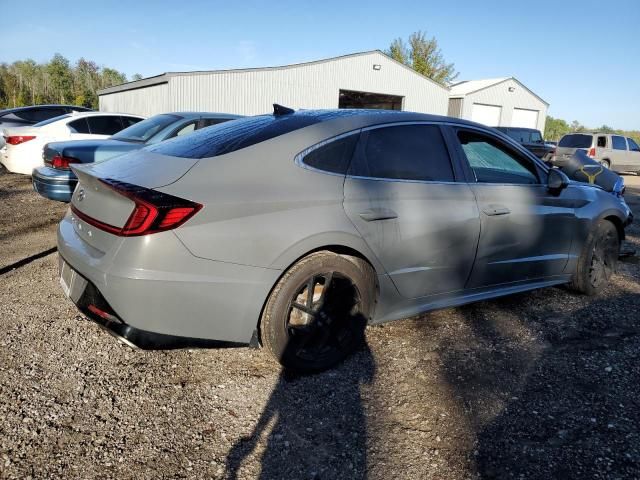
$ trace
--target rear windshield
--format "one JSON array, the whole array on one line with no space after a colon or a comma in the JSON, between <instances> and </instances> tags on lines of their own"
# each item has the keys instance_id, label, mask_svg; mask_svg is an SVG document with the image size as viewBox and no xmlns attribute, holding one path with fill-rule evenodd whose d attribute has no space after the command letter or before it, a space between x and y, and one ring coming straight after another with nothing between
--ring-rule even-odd
<instances>
[{"instance_id":1,"label":"rear windshield","mask_svg":"<svg viewBox=\"0 0 640 480\"><path fill-rule=\"evenodd\" d=\"M39 127L44 126L71 116L70 114L65 114L59 116L48 119L37 123L32 126L34 127Z\"/></svg>"},{"instance_id":2,"label":"rear windshield","mask_svg":"<svg viewBox=\"0 0 640 480\"><path fill-rule=\"evenodd\" d=\"M325 120L359 114L357 110L345 110L321 112L309 110L310 111L298 111L294 114L278 116L272 115L264 115L244 118L220 124L197 131L190 135L166 141L154 146L147 147L147 150L165 155L178 157L199 159L217 156L233 152Z\"/></svg>"},{"instance_id":3,"label":"rear windshield","mask_svg":"<svg viewBox=\"0 0 640 480\"><path fill-rule=\"evenodd\" d=\"M126 128L115 134L111 138L123 141L138 142L146 142L153 136L171 124L183 118L177 115L167 114L160 114L138 122L131 126Z\"/></svg>"},{"instance_id":4,"label":"rear windshield","mask_svg":"<svg viewBox=\"0 0 640 480\"><path fill-rule=\"evenodd\" d=\"M536 130L518 129L514 128L510 128L506 130L507 135L518 142L523 143L542 143L543 141L540 133Z\"/></svg>"},{"instance_id":5,"label":"rear windshield","mask_svg":"<svg viewBox=\"0 0 640 480\"><path fill-rule=\"evenodd\" d=\"M560 141L558 145L559 147L574 148L587 148L591 147L593 137L592 135L576 134L571 134L563 137Z\"/></svg>"}]
</instances>

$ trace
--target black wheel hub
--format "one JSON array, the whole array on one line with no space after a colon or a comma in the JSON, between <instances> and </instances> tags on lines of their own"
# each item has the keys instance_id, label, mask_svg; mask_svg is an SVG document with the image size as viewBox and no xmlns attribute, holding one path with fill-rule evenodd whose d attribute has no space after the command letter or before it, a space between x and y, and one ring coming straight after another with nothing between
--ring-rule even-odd
<instances>
[{"instance_id":1,"label":"black wheel hub","mask_svg":"<svg viewBox=\"0 0 640 480\"><path fill-rule=\"evenodd\" d=\"M285 323L289 339L288 351L303 359L318 361L326 357L336 355L346 347L353 339L353 317L359 309L360 299L356 286L350 279L337 272L325 272L311 277L297 289L290 302L289 313Z\"/></svg>"}]
</instances>

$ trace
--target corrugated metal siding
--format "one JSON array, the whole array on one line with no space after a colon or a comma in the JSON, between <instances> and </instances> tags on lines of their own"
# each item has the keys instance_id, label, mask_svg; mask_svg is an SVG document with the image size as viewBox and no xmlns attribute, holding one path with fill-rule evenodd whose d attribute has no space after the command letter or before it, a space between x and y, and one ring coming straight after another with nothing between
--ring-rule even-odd
<instances>
[{"instance_id":1,"label":"corrugated metal siding","mask_svg":"<svg viewBox=\"0 0 640 480\"><path fill-rule=\"evenodd\" d=\"M471 119L471 116L474 103L489 105L497 105L502 106L501 122L499 126L511 126L511 121L514 108L521 108L535 110L539 110L538 121L538 129L544 133L547 111L547 105L517 82L511 79L507 81L474 93L469 94L464 98L462 118ZM509 87L513 87L514 91L509 93Z\"/></svg>"},{"instance_id":2,"label":"corrugated metal siding","mask_svg":"<svg viewBox=\"0 0 640 480\"><path fill-rule=\"evenodd\" d=\"M99 96L99 111L110 112L128 113L149 116L170 111L169 94L169 88L168 83Z\"/></svg>"},{"instance_id":3,"label":"corrugated metal siding","mask_svg":"<svg viewBox=\"0 0 640 480\"><path fill-rule=\"evenodd\" d=\"M111 110L115 108L131 113L148 114L164 111L212 111L248 115L260 114L272 111L272 103L278 103L294 108L338 108L339 89L398 95L404 97L403 110L446 115L448 107L448 90L432 82L377 52L372 52L318 63L278 68L176 75L169 77L168 101L165 105L164 89L162 94L147 92L159 87L152 87L100 96L100 107ZM373 64L381 65L380 70L373 70Z\"/></svg>"},{"instance_id":4,"label":"corrugated metal siding","mask_svg":"<svg viewBox=\"0 0 640 480\"><path fill-rule=\"evenodd\" d=\"M452 98L449 100L448 111L448 116L459 118L462 116L463 100L462 98Z\"/></svg>"}]
</instances>

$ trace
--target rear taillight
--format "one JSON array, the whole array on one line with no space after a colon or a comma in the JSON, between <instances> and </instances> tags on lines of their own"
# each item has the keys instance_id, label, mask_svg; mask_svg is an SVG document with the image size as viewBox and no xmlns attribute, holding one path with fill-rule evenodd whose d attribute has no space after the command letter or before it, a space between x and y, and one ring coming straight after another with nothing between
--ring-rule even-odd
<instances>
[{"instance_id":1,"label":"rear taillight","mask_svg":"<svg viewBox=\"0 0 640 480\"><path fill-rule=\"evenodd\" d=\"M589 150L587 155L592 158L594 158L596 155L596 151L595 147L591 147Z\"/></svg>"},{"instance_id":2,"label":"rear taillight","mask_svg":"<svg viewBox=\"0 0 640 480\"><path fill-rule=\"evenodd\" d=\"M174 229L183 224L201 209L202 205L194 202L143 187L109 179L100 179L101 182L119 194L130 199L135 203L135 207L123 227L116 227L97 220L81 212L72 204L71 209L83 221L100 229L119 236L139 236Z\"/></svg>"},{"instance_id":3,"label":"rear taillight","mask_svg":"<svg viewBox=\"0 0 640 480\"><path fill-rule=\"evenodd\" d=\"M59 155L55 155L50 161L46 161L45 163L50 163L53 168L57 169L68 170L70 164L80 163L80 160L72 157L67 157Z\"/></svg>"},{"instance_id":4,"label":"rear taillight","mask_svg":"<svg viewBox=\"0 0 640 480\"><path fill-rule=\"evenodd\" d=\"M37 137L35 136L26 136L20 135L18 136L13 136L3 137L5 138L5 142L11 145L18 145L34 139Z\"/></svg>"}]
</instances>

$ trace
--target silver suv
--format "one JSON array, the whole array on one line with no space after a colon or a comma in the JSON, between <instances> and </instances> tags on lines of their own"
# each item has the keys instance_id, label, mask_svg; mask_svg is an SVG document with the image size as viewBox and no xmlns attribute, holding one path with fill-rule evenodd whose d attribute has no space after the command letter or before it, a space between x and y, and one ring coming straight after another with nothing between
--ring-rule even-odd
<instances>
[{"instance_id":1,"label":"silver suv","mask_svg":"<svg viewBox=\"0 0 640 480\"><path fill-rule=\"evenodd\" d=\"M640 148L634 140L617 134L595 133L572 133L563 136L558 145L555 155L551 161L555 163L562 163L563 160L568 159L579 149L585 150L589 156L604 166L618 172L631 172L640 173Z\"/></svg>"}]
</instances>

